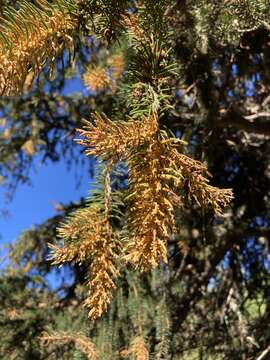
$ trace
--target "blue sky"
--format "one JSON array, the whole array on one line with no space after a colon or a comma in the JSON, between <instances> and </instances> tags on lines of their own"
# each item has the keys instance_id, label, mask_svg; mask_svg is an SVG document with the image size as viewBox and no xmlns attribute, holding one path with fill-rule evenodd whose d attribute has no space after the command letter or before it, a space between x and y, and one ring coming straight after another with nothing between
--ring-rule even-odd
<instances>
[{"instance_id":1,"label":"blue sky","mask_svg":"<svg viewBox=\"0 0 270 360\"><path fill-rule=\"evenodd\" d=\"M1 233L0 243L5 243L13 241L19 235L21 231L26 230L34 224L40 223L56 213L54 207L55 203L66 203L70 201L75 201L88 194L91 180L85 166L84 172L80 186L78 186L75 173L75 168L68 169L63 161L58 163L50 163L37 166L35 170L31 173L32 186L26 185L19 185L11 202L6 203L4 189L0 187L0 209L6 209L9 213L7 217L0 216L0 235Z\"/></svg>"},{"instance_id":2,"label":"blue sky","mask_svg":"<svg viewBox=\"0 0 270 360\"><path fill-rule=\"evenodd\" d=\"M57 163L37 164L31 173L31 178L32 186L26 185L19 185L11 202L6 204L5 195L5 189L0 187L0 212L4 209L9 213L7 217L0 216L0 244L12 242L24 230L28 229L32 226L39 223L56 214L54 205L58 203L67 203L71 201L75 201L87 195L90 189L90 184L91 180L86 165L83 170L84 174L79 173L82 169L78 166L77 170L74 165L69 171L64 161ZM80 78L81 77L77 76L66 81L62 94L66 95L70 95L77 92L83 93L85 95L89 94ZM80 187L76 178L76 170L81 177Z\"/></svg>"}]
</instances>

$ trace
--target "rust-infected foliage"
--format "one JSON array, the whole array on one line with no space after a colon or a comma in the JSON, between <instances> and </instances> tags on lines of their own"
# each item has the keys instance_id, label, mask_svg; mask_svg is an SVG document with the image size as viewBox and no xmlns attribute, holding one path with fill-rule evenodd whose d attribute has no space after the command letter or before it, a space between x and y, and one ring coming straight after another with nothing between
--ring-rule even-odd
<instances>
[{"instance_id":1,"label":"rust-infected foliage","mask_svg":"<svg viewBox=\"0 0 270 360\"><path fill-rule=\"evenodd\" d=\"M62 347L69 344L73 344L75 348L81 352L85 355L87 359L92 360L97 360L99 357L98 351L95 345L89 339L89 338L84 335L80 334L72 334L64 332L60 332L56 333L49 334L45 333L41 335L40 341L42 346L51 348L52 347Z\"/></svg>"},{"instance_id":2,"label":"rust-infected foliage","mask_svg":"<svg viewBox=\"0 0 270 360\"><path fill-rule=\"evenodd\" d=\"M95 124L88 123L85 130L80 131L85 139L78 142L86 147L86 155L96 155L110 161L124 160L128 163L130 181L129 192L127 199L130 205L129 218L131 233L127 248L125 259L135 264L140 264L142 271L158 266L161 260L167 262L166 242L174 232L174 209L181 206L186 199L194 202L201 207L211 207L216 214L221 214L223 209L233 197L230 189L220 189L210 185L208 180L209 174L205 165L185 155L177 150L182 146L182 142L178 139L168 136L166 132L160 130L158 124L158 118L155 113L141 121L119 122L113 122L104 116L95 115Z\"/></svg>"},{"instance_id":3,"label":"rust-infected foliage","mask_svg":"<svg viewBox=\"0 0 270 360\"><path fill-rule=\"evenodd\" d=\"M120 354L122 358L127 358L131 355L133 355L135 360L149 360L149 352L146 346L144 338L140 336L136 337L131 341L130 347L126 350L121 351L121 354Z\"/></svg>"},{"instance_id":4,"label":"rust-infected foliage","mask_svg":"<svg viewBox=\"0 0 270 360\"><path fill-rule=\"evenodd\" d=\"M78 140L78 143L86 147L85 154L99 156L105 160L110 159L114 162L123 159L128 159L134 150L144 144L150 137L156 133L157 129L157 122L152 120L152 118L146 118L145 121L137 121L123 122L125 121L114 122L107 118L105 115L95 114L94 119L94 123L88 122L83 130L79 130L79 133L85 138L82 140Z\"/></svg>"},{"instance_id":5,"label":"rust-infected foliage","mask_svg":"<svg viewBox=\"0 0 270 360\"><path fill-rule=\"evenodd\" d=\"M105 205L105 213L103 214L96 206L92 205L83 209L79 209L74 213L69 222L63 224L59 231L60 236L70 240L62 247L58 247L51 244L53 264L60 265L72 261L81 264L85 264L88 270L88 276L87 285L89 289L89 295L85 301L85 305L90 308L89 315L92 319L96 319L106 310L112 296L112 292L116 286L114 281L119 274L116 263L118 257L119 245L118 237L117 233L112 231L108 218L108 211Z\"/></svg>"},{"instance_id":6,"label":"rust-infected foliage","mask_svg":"<svg viewBox=\"0 0 270 360\"><path fill-rule=\"evenodd\" d=\"M34 6L29 2L23 2L19 11L15 12L7 12L5 18L1 19L0 26L0 93L6 95L17 95L26 87L30 87L34 78L42 69L47 61L52 64L58 55L66 48L71 48L74 40L71 37L77 25L70 12L73 6L71 2L51 4L44 1L39 1L39 7Z\"/></svg>"},{"instance_id":7,"label":"rust-infected foliage","mask_svg":"<svg viewBox=\"0 0 270 360\"><path fill-rule=\"evenodd\" d=\"M128 216L128 227L129 231L122 241L121 257L115 254L121 254L115 250L119 245L118 237L108 221L108 216L110 209L110 191L105 191L105 213L101 216L93 209L79 210L71 220L60 229L60 236L72 240L76 239L76 243L67 244L61 249L55 249L53 256L57 264L73 260L80 263L91 256L90 277L88 283L90 290L86 305L90 307L90 316L95 319L106 309L111 297L111 292L115 287L113 279L117 277L118 271L114 265L117 257L125 262L129 262L145 271L157 267L162 261L167 263L167 241L176 234L174 214L175 210L188 201L204 208L212 208L215 214L221 214L223 209L232 199L232 193L230 189L220 189L210 185L208 179L210 175L205 165L193 159L182 153L183 142L175 137L170 137L167 133L159 128L158 114L154 113L140 121L114 122L103 115L95 114L93 123L88 121L85 127L80 133L84 139L77 141L86 147L86 154L98 156L103 160L108 162L111 166L121 160L127 163L129 171L129 185L126 203L129 209ZM108 177L105 189L109 187Z\"/></svg>"},{"instance_id":8,"label":"rust-infected foliage","mask_svg":"<svg viewBox=\"0 0 270 360\"><path fill-rule=\"evenodd\" d=\"M115 54L108 58L105 66L94 66L90 63L86 68L86 70L83 76L83 80L86 87L90 90L98 93L104 91L111 92L115 92L117 88L117 82L122 76L124 72L125 65L124 58L123 54L119 53L120 54Z\"/></svg>"},{"instance_id":9,"label":"rust-infected foliage","mask_svg":"<svg viewBox=\"0 0 270 360\"><path fill-rule=\"evenodd\" d=\"M94 92L98 92L109 89L111 85L111 80L109 75L105 69L96 67L96 68L89 67L85 73L83 79L85 84L88 89L94 91Z\"/></svg>"}]
</instances>

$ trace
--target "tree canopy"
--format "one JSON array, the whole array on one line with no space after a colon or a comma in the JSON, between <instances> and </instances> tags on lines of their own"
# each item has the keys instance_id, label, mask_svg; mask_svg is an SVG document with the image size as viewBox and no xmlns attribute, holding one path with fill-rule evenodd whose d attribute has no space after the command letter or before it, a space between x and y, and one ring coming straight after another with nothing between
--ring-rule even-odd
<instances>
[{"instance_id":1,"label":"tree canopy","mask_svg":"<svg viewBox=\"0 0 270 360\"><path fill-rule=\"evenodd\" d=\"M175 360L216 359L263 360L270 356L269 218L270 164L270 71L270 0L209 1L201 0L100 0L14 1L2 0L0 8L0 109L0 180L10 196L23 183L31 181L29 173L37 158L45 162L65 161L75 166L84 162L84 170L96 178L96 186L80 201L59 206L57 215L23 233L9 247L9 262L0 275L0 358L5 359L26 359ZM83 90L72 94L65 89L75 81L81 82ZM51 277L58 279L57 286L52 286Z\"/></svg>"}]
</instances>

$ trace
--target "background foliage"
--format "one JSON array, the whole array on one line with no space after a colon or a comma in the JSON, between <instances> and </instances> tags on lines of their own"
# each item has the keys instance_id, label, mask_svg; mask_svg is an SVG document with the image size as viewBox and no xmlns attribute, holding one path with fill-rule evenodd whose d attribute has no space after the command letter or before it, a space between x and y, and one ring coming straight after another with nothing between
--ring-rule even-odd
<instances>
[{"instance_id":1,"label":"background foliage","mask_svg":"<svg viewBox=\"0 0 270 360\"><path fill-rule=\"evenodd\" d=\"M270 357L269 256L270 125L269 18L269 0L216 1L194 0L147 1L101 0L60 1L50 3L34 1L1 1L0 58L1 121L0 146L0 174L3 185L10 194L23 182L29 181L29 170L38 156L48 162L65 161L73 163L84 161L89 165L89 175L97 174L97 191L79 205L71 203L59 209L59 215L22 234L10 247L9 264L0 274L0 358L5 359L172 359L256 359L261 360ZM82 126L82 120L97 112L106 114L107 122L105 129L127 129L130 124L140 124L139 138L149 132L146 121L150 114L157 116L158 125L161 130L181 141L182 151L191 159L200 161L212 173L211 186L233 189L234 199L221 216L216 216L212 208L197 200L198 189L190 187L191 181L182 184L182 190L173 194L184 198L183 206L174 209L174 235L168 239L168 263L163 262L156 269L143 273L130 265L120 268L120 276L115 279L116 287L106 313L96 320L89 320L83 302L89 301L88 291L84 284L90 266L92 274L98 274L97 265L83 248L83 261L66 264L60 269L47 260L50 252L48 245L58 248L57 228L64 219L69 219L70 229L94 237L93 225L83 211L89 211L92 217L105 213L109 226L117 232L120 228L128 240L131 231L125 225L129 216L128 205L123 198L129 186L126 165L120 162L110 177L113 195L109 214L106 199L106 182L94 158L82 156L73 141L75 129ZM85 83L85 92L70 96L65 94L66 83L78 78ZM94 115L89 126L90 143L103 134L97 123L98 115ZM97 145L91 154L106 156L108 148L114 156L123 154L104 141L97 154ZM52 274L62 280L56 288L52 287L48 278ZM146 170L151 157L139 162ZM124 159L137 164L138 160L124 154ZM130 131L134 149L137 140ZM190 172L190 177L197 174L197 169ZM141 198L144 202L146 194L142 191ZM181 181L178 173L174 182ZM95 249L97 256L103 255Z\"/></svg>"}]
</instances>

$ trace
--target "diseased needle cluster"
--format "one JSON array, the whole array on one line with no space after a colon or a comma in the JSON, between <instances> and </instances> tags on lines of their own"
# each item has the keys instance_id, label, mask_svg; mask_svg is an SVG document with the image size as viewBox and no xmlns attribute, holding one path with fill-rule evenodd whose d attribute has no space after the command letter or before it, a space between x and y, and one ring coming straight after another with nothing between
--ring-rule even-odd
<instances>
[{"instance_id":1,"label":"diseased needle cluster","mask_svg":"<svg viewBox=\"0 0 270 360\"><path fill-rule=\"evenodd\" d=\"M92 207L77 211L71 218L60 230L60 236L67 240L63 248L54 248L53 256L55 264L61 264L67 261L82 263L90 259L88 283L90 290L86 305L90 307L90 317L94 319L101 315L106 309L111 297L111 293L115 286L114 279L118 276L119 272L117 265L128 262L139 267L143 271L157 267L162 261L167 263L167 241L176 233L174 216L175 210L187 202L198 205L204 208L212 208L215 214L221 214L224 207L232 200L232 193L230 189L220 189L210 185L208 179L210 175L205 165L187 156L180 151L183 147L183 142L175 137L170 137L167 132L159 128L158 114L154 113L140 121L122 121L114 122L103 115L96 114L93 122L87 122L84 130L79 130L84 139L77 141L86 147L86 154L97 156L107 164L107 174L105 178L104 205L105 211L101 212ZM129 185L126 201L129 211L127 228L128 232L119 240L119 235L111 226L109 216L111 206L110 199L111 194L108 173L119 160L123 161L127 164L129 173Z\"/></svg>"},{"instance_id":2,"label":"diseased needle cluster","mask_svg":"<svg viewBox=\"0 0 270 360\"><path fill-rule=\"evenodd\" d=\"M76 24L72 17L67 12L64 7L72 6L71 2L66 1L62 4L59 0L57 4L51 5L45 1L39 0L39 8L34 6L29 2L23 2L19 11L9 15L1 21L0 30L0 94L11 95L17 95L30 80L29 88L34 77L38 74L48 60L52 64L63 48L70 48L73 42L72 35L75 28Z\"/></svg>"}]
</instances>

